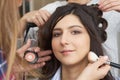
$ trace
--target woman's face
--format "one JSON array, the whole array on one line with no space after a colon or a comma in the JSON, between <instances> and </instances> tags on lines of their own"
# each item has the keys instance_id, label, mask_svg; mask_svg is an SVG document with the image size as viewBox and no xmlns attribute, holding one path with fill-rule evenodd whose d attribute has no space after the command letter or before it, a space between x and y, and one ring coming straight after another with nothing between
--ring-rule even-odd
<instances>
[{"instance_id":1,"label":"woman's face","mask_svg":"<svg viewBox=\"0 0 120 80\"><path fill-rule=\"evenodd\" d=\"M70 14L66 16L59 21L56 25L53 30L52 45L53 52L55 56L62 64L67 65L73 65L79 63L83 60L87 58L86 57L90 49L90 38L88 34L88 33L83 25L80 21L77 16Z\"/></svg>"}]
</instances>

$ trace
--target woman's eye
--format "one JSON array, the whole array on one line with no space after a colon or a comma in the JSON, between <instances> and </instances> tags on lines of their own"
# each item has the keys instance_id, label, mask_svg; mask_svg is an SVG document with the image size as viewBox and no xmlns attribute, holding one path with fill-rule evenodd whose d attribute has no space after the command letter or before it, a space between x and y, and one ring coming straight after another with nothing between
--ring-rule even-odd
<instances>
[{"instance_id":1,"label":"woman's eye","mask_svg":"<svg viewBox=\"0 0 120 80\"><path fill-rule=\"evenodd\" d=\"M54 33L53 32L53 37L59 37L60 35L60 33L56 33L58 32Z\"/></svg>"},{"instance_id":2,"label":"woman's eye","mask_svg":"<svg viewBox=\"0 0 120 80\"><path fill-rule=\"evenodd\" d=\"M74 34L72 35L79 34L82 32L80 31L75 30L70 33Z\"/></svg>"}]
</instances>

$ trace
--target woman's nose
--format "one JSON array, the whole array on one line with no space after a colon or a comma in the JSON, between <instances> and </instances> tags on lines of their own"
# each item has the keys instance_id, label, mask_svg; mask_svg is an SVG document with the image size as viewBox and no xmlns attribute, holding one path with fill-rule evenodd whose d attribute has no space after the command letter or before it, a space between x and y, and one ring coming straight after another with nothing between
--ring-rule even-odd
<instances>
[{"instance_id":1,"label":"woman's nose","mask_svg":"<svg viewBox=\"0 0 120 80\"><path fill-rule=\"evenodd\" d=\"M62 35L61 38L61 42L60 40L61 45L68 45L69 41L70 41L67 35Z\"/></svg>"}]
</instances>

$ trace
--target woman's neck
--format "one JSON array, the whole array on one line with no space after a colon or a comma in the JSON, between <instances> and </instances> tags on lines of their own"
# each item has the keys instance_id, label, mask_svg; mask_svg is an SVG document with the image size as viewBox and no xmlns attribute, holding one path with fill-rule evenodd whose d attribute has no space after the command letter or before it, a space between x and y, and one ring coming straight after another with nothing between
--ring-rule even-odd
<instances>
[{"instance_id":1,"label":"woman's neck","mask_svg":"<svg viewBox=\"0 0 120 80\"><path fill-rule=\"evenodd\" d=\"M76 80L77 78L88 64L88 61L84 60L85 61L80 61L82 62L71 66L64 66L63 64L62 69L62 71L61 74L62 72L61 76L61 80Z\"/></svg>"},{"instance_id":2,"label":"woman's neck","mask_svg":"<svg viewBox=\"0 0 120 80\"><path fill-rule=\"evenodd\" d=\"M73 3L86 4L90 2L92 0L68 0L68 2Z\"/></svg>"}]
</instances>

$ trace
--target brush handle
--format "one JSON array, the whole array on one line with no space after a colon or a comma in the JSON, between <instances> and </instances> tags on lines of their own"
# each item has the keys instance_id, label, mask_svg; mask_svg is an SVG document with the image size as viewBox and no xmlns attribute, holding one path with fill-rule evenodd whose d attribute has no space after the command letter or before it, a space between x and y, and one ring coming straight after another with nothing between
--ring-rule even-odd
<instances>
[{"instance_id":1,"label":"brush handle","mask_svg":"<svg viewBox=\"0 0 120 80\"><path fill-rule=\"evenodd\" d=\"M120 69L120 64L114 63L115 62L110 62L110 66Z\"/></svg>"},{"instance_id":2,"label":"brush handle","mask_svg":"<svg viewBox=\"0 0 120 80\"><path fill-rule=\"evenodd\" d=\"M34 28L32 27L36 27L38 26L34 23L28 22L27 25L27 27Z\"/></svg>"}]
</instances>

